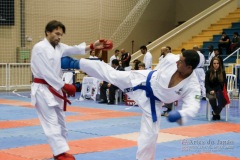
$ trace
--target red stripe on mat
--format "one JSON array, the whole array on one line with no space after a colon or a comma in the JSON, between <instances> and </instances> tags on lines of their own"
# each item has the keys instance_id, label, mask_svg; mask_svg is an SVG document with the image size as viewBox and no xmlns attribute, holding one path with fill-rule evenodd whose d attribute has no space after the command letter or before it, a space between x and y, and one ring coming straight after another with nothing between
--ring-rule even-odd
<instances>
[{"instance_id":1,"label":"red stripe on mat","mask_svg":"<svg viewBox=\"0 0 240 160\"><path fill-rule=\"evenodd\" d=\"M127 140L111 137L101 137L97 138L85 139L81 140L69 141L70 149L70 153L73 154L79 154L93 152L97 152L111 150L124 148L133 147L137 145L137 142L133 141ZM8 160L4 158L10 155L17 157L25 157L25 160L40 159L52 158L52 153L48 144L43 144L42 145L38 145L23 147L1 150L0 153L1 160ZM13 160L24 160L22 159L10 159Z\"/></svg>"},{"instance_id":2,"label":"red stripe on mat","mask_svg":"<svg viewBox=\"0 0 240 160\"><path fill-rule=\"evenodd\" d=\"M6 153L0 151L0 159L3 160L34 160L32 159L28 159L23 157L17 156L19 155L14 155Z\"/></svg>"},{"instance_id":3,"label":"red stripe on mat","mask_svg":"<svg viewBox=\"0 0 240 160\"><path fill-rule=\"evenodd\" d=\"M207 153L203 153L199 154L195 154L193 155L183 156L182 157L167 159L170 160L239 160L240 158L233 157L222 155Z\"/></svg>"},{"instance_id":4,"label":"red stripe on mat","mask_svg":"<svg viewBox=\"0 0 240 160\"><path fill-rule=\"evenodd\" d=\"M160 132L173 134L192 137L206 136L211 135L224 133L229 132L240 132L240 124L236 124L223 122L218 122L216 123L205 124L199 125L189 126L185 126L174 128L164 129L160 130Z\"/></svg>"},{"instance_id":5,"label":"red stripe on mat","mask_svg":"<svg viewBox=\"0 0 240 160\"><path fill-rule=\"evenodd\" d=\"M126 117L133 116L139 116L140 114L141 113L127 112L115 111L103 109L93 108L80 107L72 106L68 106L68 112L76 112L77 115L75 115L67 116L66 119L67 122L74 122L78 121L95 120L112 118ZM16 120L0 121L0 129L14 128L19 127L25 127L39 125L41 124L37 118L36 119ZM33 108L29 102L25 102L16 100L12 100L0 99L0 104L10 105L15 106L24 107Z\"/></svg>"}]
</instances>

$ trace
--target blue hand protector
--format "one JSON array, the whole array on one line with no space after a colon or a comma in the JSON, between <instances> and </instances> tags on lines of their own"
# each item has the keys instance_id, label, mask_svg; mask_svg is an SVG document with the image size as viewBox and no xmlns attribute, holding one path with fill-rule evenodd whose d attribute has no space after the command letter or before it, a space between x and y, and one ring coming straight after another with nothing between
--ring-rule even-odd
<instances>
[{"instance_id":1,"label":"blue hand protector","mask_svg":"<svg viewBox=\"0 0 240 160\"><path fill-rule=\"evenodd\" d=\"M168 114L168 118L167 116L169 122L175 122L179 120L180 118L181 120L181 116L179 112L177 111L172 111Z\"/></svg>"},{"instance_id":2,"label":"blue hand protector","mask_svg":"<svg viewBox=\"0 0 240 160\"><path fill-rule=\"evenodd\" d=\"M62 57L61 60L61 68L64 69L80 69L79 62L80 61L71 57L65 56L67 57Z\"/></svg>"}]
</instances>

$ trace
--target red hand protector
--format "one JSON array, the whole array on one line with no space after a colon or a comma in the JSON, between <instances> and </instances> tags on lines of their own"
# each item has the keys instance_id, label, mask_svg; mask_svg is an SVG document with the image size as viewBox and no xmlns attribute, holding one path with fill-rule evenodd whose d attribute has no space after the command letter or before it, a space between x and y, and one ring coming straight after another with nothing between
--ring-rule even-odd
<instances>
[{"instance_id":1,"label":"red hand protector","mask_svg":"<svg viewBox=\"0 0 240 160\"><path fill-rule=\"evenodd\" d=\"M108 40L104 39L100 39L99 42L106 42Z\"/></svg>"},{"instance_id":2,"label":"red hand protector","mask_svg":"<svg viewBox=\"0 0 240 160\"><path fill-rule=\"evenodd\" d=\"M73 96L76 92L76 87L74 85L70 84L65 84L63 87L63 88L67 93L69 96Z\"/></svg>"},{"instance_id":3,"label":"red hand protector","mask_svg":"<svg viewBox=\"0 0 240 160\"><path fill-rule=\"evenodd\" d=\"M93 50L94 50L94 44L92 42L90 45L90 49Z\"/></svg>"},{"instance_id":4,"label":"red hand protector","mask_svg":"<svg viewBox=\"0 0 240 160\"><path fill-rule=\"evenodd\" d=\"M108 40L107 39L104 43L104 47L103 50L111 50L113 48L113 44L112 41Z\"/></svg>"}]
</instances>

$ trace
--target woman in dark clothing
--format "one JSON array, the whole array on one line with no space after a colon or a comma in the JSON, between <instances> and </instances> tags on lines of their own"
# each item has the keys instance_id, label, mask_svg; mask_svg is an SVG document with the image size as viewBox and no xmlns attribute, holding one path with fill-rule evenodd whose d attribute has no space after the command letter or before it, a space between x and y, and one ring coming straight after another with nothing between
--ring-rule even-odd
<instances>
[{"instance_id":1,"label":"woman in dark clothing","mask_svg":"<svg viewBox=\"0 0 240 160\"><path fill-rule=\"evenodd\" d=\"M221 113L223 106L224 108L223 104L219 103L217 103L216 93L218 92L222 92L223 91L224 83L226 86L226 74L222 67L223 65L221 61L218 57L214 57L211 62L210 64L210 68L209 69L206 73L205 81L206 93L207 98L208 98L213 110L212 113L213 115L212 120L220 120L220 113Z\"/></svg>"}]
</instances>

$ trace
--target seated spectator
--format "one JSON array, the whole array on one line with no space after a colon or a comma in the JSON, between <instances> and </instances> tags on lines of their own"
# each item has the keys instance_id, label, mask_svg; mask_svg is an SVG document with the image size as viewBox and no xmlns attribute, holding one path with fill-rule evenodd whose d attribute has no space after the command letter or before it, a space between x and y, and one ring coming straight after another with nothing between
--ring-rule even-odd
<instances>
[{"instance_id":1,"label":"seated spectator","mask_svg":"<svg viewBox=\"0 0 240 160\"><path fill-rule=\"evenodd\" d=\"M141 61L137 59L136 58L133 62L133 70L139 70L138 64L142 62Z\"/></svg>"},{"instance_id":2,"label":"seated spectator","mask_svg":"<svg viewBox=\"0 0 240 160\"><path fill-rule=\"evenodd\" d=\"M222 48L226 48L226 54L230 54L231 53L230 46L231 42L229 36L227 36L225 32L222 32L222 36L220 40L219 41L218 47L220 55L221 53L222 55Z\"/></svg>"},{"instance_id":3,"label":"seated spectator","mask_svg":"<svg viewBox=\"0 0 240 160\"><path fill-rule=\"evenodd\" d=\"M103 81L105 82L100 83L100 97L101 101L98 103L102 104L105 103L110 104L114 104L115 96L115 91L119 88L114 85L110 83ZM116 70L123 71L125 70L120 66L119 65L119 60L115 59L113 60L112 61L112 67L116 69ZM109 101L108 103L107 97L106 90L109 89Z\"/></svg>"},{"instance_id":4,"label":"seated spectator","mask_svg":"<svg viewBox=\"0 0 240 160\"><path fill-rule=\"evenodd\" d=\"M145 63L142 62L138 64L139 71L140 70L145 70Z\"/></svg>"},{"instance_id":5,"label":"seated spectator","mask_svg":"<svg viewBox=\"0 0 240 160\"><path fill-rule=\"evenodd\" d=\"M232 42L230 46L231 53L232 52L233 52L240 47L240 38L238 32L234 32Z\"/></svg>"},{"instance_id":6,"label":"seated spectator","mask_svg":"<svg viewBox=\"0 0 240 160\"><path fill-rule=\"evenodd\" d=\"M226 74L223 68L221 60L217 57L214 57L211 62L209 70L207 70L205 80L206 93L207 97L208 98L212 108L212 116L213 114L212 120L220 120L220 114L222 110L222 109L225 105L223 107L223 104L217 102L217 97L216 93L218 92L222 92L223 90L224 84L226 84Z\"/></svg>"}]
</instances>

